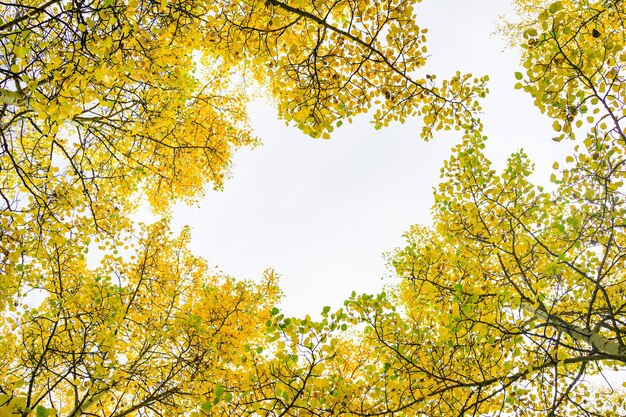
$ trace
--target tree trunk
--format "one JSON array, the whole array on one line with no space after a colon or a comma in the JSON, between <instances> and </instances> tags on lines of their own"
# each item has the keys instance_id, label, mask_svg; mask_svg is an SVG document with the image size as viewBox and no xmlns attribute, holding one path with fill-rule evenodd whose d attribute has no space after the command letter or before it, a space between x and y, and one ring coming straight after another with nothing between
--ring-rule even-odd
<instances>
[{"instance_id":1,"label":"tree trunk","mask_svg":"<svg viewBox=\"0 0 626 417\"><path fill-rule=\"evenodd\" d=\"M536 317L542 320L547 324L579 341L584 342L592 346L599 351L606 354L618 356L623 356L626 363L626 347L614 340L610 340L594 331L584 329L568 322L548 312L542 307L536 307L524 300L521 305L523 310Z\"/></svg>"}]
</instances>

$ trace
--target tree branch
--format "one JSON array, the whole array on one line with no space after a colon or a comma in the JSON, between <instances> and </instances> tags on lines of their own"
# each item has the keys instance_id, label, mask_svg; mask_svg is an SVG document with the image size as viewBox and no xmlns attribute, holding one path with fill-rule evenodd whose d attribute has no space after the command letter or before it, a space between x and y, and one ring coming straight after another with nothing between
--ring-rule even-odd
<instances>
[{"instance_id":1,"label":"tree branch","mask_svg":"<svg viewBox=\"0 0 626 417\"><path fill-rule=\"evenodd\" d=\"M536 317L542 320L549 325L579 341L587 343L599 351L606 354L618 357L616 360L626 363L626 347L622 346L616 341L610 340L594 331L584 329L568 322L555 315L548 312L543 308L533 306L527 301L522 301L521 306L523 310Z\"/></svg>"},{"instance_id":2,"label":"tree branch","mask_svg":"<svg viewBox=\"0 0 626 417\"><path fill-rule=\"evenodd\" d=\"M26 100L26 95L22 92L18 91L14 91L2 88L0 88L0 103L12 105L16 105Z\"/></svg>"}]
</instances>

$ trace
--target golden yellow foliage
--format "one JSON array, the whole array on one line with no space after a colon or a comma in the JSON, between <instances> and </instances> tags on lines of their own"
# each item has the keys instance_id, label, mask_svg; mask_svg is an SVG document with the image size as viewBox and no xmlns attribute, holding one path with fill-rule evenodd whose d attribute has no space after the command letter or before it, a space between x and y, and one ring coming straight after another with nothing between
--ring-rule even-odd
<instances>
[{"instance_id":1,"label":"golden yellow foliage","mask_svg":"<svg viewBox=\"0 0 626 417\"><path fill-rule=\"evenodd\" d=\"M626 109L623 98L626 93L624 69L626 62L626 31L624 27L625 6L623 1L601 0L570 0L549 2L518 0L516 4L526 12L526 17L518 24L509 26L510 31L523 48L522 65L526 73L519 73L520 82L517 86L535 97L535 105L554 120L554 129L560 134L554 139L573 138L577 131L587 132L587 126L593 127L592 135L601 136L608 132L624 136L623 123Z\"/></svg>"},{"instance_id":2,"label":"golden yellow foliage","mask_svg":"<svg viewBox=\"0 0 626 417\"><path fill-rule=\"evenodd\" d=\"M520 87L533 96L537 107L554 119L554 130L578 142L574 153L568 156L564 165L553 164L552 193L529 181L534 167L522 151L512 155L502 172L495 172L483 152L485 141L480 128L468 133L441 170L442 181L435 193L432 227L413 227L406 235L406 247L397 250L390 259L402 282L390 295L352 297L348 314L367 326L361 338L372 345L372 362L385 365L368 369L368 380L380 389L369 387L355 397L366 397L372 408L362 411L363 402L348 407L352 413L366 415L390 413L394 415L621 415L624 411L624 390L613 386L608 390L588 382L588 377L626 364L626 335L624 263L626 242L622 230L625 223L624 172L624 62L626 42L624 1L563 1L551 2L519 0L518 5L525 15L521 23L507 26L514 40L524 39L522 63L527 72L515 74Z\"/></svg>"},{"instance_id":3,"label":"golden yellow foliage","mask_svg":"<svg viewBox=\"0 0 626 417\"><path fill-rule=\"evenodd\" d=\"M48 416L53 411L61 415L124 416L145 409L161 414L180 415L211 399L216 386L227 385L234 375L231 369L246 345L261 341L259 330L270 317L269 310L278 300L279 294L274 276L270 273L258 284L237 280L209 272L205 261L190 254L186 248L189 238L187 230L177 237L171 237L165 223L144 227L126 261L119 256L107 255L95 270L86 267L84 255L70 247L53 247L55 259L44 272L47 278L37 290L36 307L19 304L13 311L2 314L1 329L4 336L0 344L1 406L14 408L24 416L40 407Z\"/></svg>"},{"instance_id":4,"label":"golden yellow foliage","mask_svg":"<svg viewBox=\"0 0 626 417\"><path fill-rule=\"evenodd\" d=\"M432 76L415 76L425 64L425 31L414 24L414 3L404 0L377 3L337 0L333 2L301 1L286 4L277 0L241 2L102 0L75 2L52 0L43 3L28 0L0 5L0 40L4 52L0 57L0 160L1 256L0 306L24 284L18 269L43 258L43 247L73 245L87 248L90 243L119 245L120 234L132 227L127 218L145 197L154 211L165 216L173 201L198 201L208 184L219 189L229 170L232 153L239 147L256 145L247 123L246 104L249 96L259 89L273 97L281 116L314 137L326 136L344 120L375 107L374 122L378 127L419 114L425 123L423 137L428 140L434 129L472 127L478 106L477 98L485 94L484 80L460 74L438 85Z\"/></svg>"},{"instance_id":5,"label":"golden yellow foliage","mask_svg":"<svg viewBox=\"0 0 626 417\"><path fill-rule=\"evenodd\" d=\"M496 173L483 153L485 139L476 116L487 79L459 73L438 84L434 75L421 74L426 63L425 30L414 23L416 2L344 0L183 1L105 0L74 2L51 0L43 4L27 1L0 5L0 210L0 415L32 416L221 415L430 415L615 415L623 411L623 391L594 389L583 378L626 363L626 288L623 276L625 239L624 158L624 63L626 56L623 0L516 1L524 19L506 27L514 40L523 40L522 71L514 75L561 135L581 142L562 168L555 164L552 180L557 191L549 192L529 181L534 167L522 151L511 156L503 172ZM459 129L465 136L442 169L442 182L436 191L432 228L415 226L406 235L407 245L390 256L402 284L376 296L354 294L339 311L323 310L321 319L285 317L275 306L281 294L271 271L258 283L239 281L215 272L188 250L189 230L173 238L166 219L151 226L134 226L129 217L145 197L154 211L167 218L172 202L198 200L208 184L220 188L236 148L256 145L247 124L246 99L260 91L272 97L282 118L314 137L326 138L342 121L372 109L376 128L417 116L423 121L422 139L430 139L436 129ZM88 251L103 256L97 267L88 266Z\"/></svg>"},{"instance_id":6,"label":"golden yellow foliage","mask_svg":"<svg viewBox=\"0 0 626 417\"><path fill-rule=\"evenodd\" d=\"M614 368L623 370L626 363L626 282L624 278L626 203L624 195L625 159L623 63L625 40L623 1L517 1L525 14L523 22L508 27L515 39L524 39L522 63L527 72L514 74L522 88L533 96L538 107L554 119L554 129L577 142L577 147L563 164L553 164L551 191L530 181L534 166L522 151L512 154L502 172L496 172L483 152L486 140L479 126L466 134L442 169L442 181L436 190L432 227L413 226L406 234L406 245L391 255L390 260L402 283L378 295L353 295L334 330L338 348L322 375L307 374L305 365L291 374L308 376L308 389L300 391L305 404L294 402L280 404L279 410L292 415L419 415L438 416L463 415L623 415L625 392L608 377L609 389L588 378Z\"/></svg>"},{"instance_id":7,"label":"golden yellow foliage","mask_svg":"<svg viewBox=\"0 0 626 417\"><path fill-rule=\"evenodd\" d=\"M263 378L292 373L309 351L310 375L323 375L327 359L334 356L336 342L325 337L332 324L307 321L304 330L274 323L268 314L279 293L271 275L259 285L214 275L186 249L189 234L170 238L166 222L138 228L129 217L145 200L156 213L167 218L173 201L197 202L208 185L221 188L235 149L257 144L248 127L246 105L250 95L260 92L271 96L283 118L311 136L326 138L342 121L373 108L376 128L417 115L424 121L423 139L429 139L435 129L471 129L487 80L459 73L441 83L421 72L426 62L425 31L414 23L414 2L397 0L382 3L363 1L259 1L142 0L26 1L0 4L0 299L2 337L0 344L0 405L2 412L42 416L87 414L107 416L139 414L229 413L230 407L266 406L250 393L270 394ZM313 397L300 398L304 381L275 386L294 406ZM87 264L92 257L104 256L97 269ZM261 343L267 337L271 346L264 355Z\"/></svg>"}]
</instances>

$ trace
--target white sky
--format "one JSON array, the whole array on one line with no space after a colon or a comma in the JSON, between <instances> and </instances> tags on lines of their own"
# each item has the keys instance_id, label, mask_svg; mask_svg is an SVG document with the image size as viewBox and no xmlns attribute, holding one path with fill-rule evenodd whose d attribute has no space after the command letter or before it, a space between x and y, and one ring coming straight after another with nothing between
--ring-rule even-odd
<instances>
[{"instance_id":1,"label":"white sky","mask_svg":"<svg viewBox=\"0 0 626 417\"><path fill-rule=\"evenodd\" d=\"M223 192L209 191L198 207L176 207L173 226L191 225L193 233L192 250L225 273L244 279L259 279L266 268L274 268L281 277L281 287L285 294L281 308L288 315L316 314L326 305L339 308L351 292L377 292L390 279L382 254L401 244L403 233L414 223L429 224L433 187L438 183L440 166L460 137L453 134L436 134L436 139L428 143L420 141L418 120L375 131L366 116L357 118L352 125L344 124L328 141L311 139L278 119L274 110L263 103L254 103L250 108L254 130L264 143L256 149L240 151L234 159L231 179L227 181ZM506 42L494 33L500 15L512 15L512 6L503 0L427 0L416 8L419 22L429 29L428 45L431 56L424 71L442 79L458 70L478 75L489 74L491 92L484 102L483 121L490 139L485 153L501 168L510 153L523 147L537 166L536 180L547 184L549 168L555 160L560 160L570 146L550 140L553 135L549 120L539 114L528 95L513 89L518 62L518 51L504 50Z\"/></svg>"}]
</instances>

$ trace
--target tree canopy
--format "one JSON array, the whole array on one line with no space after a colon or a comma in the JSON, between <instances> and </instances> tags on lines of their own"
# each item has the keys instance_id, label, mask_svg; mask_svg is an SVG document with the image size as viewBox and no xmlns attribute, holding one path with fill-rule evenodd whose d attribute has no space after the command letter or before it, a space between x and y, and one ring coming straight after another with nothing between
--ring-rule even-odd
<instances>
[{"instance_id":1,"label":"tree canopy","mask_svg":"<svg viewBox=\"0 0 626 417\"><path fill-rule=\"evenodd\" d=\"M168 1L118 0L0 3L0 173L0 335L0 416L253 415L299 416L374 415L620 415L626 412L623 388L588 378L626 366L625 198L624 194L626 14L622 0L516 1L522 20L505 25L504 34L523 49L517 87L532 95L536 106L554 121L555 140L574 140L577 146L562 168L555 164L550 184L532 184L533 164L522 151L512 154L502 172L495 172L483 151L487 143L478 115L488 79L460 73L439 83L426 69L426 30L414 23L420 2L404 1ZM456 129L463 138L443 167L432 213L433 226L411 226L405 244L388 257L401 283L377 295L353 295L339 311L325 308L320 319L285 317L276 307L281 295L274 272L268 271L260 282L241 281L216 272L188 250L189 230L174 237L168 230L172 202L199 200L207 187L221 188L235 150L258 143L248 126L246 103L253 94L271 96L282 118L313 137L329 138L334 128L371 109L375 127L419 117L424 141L443 129ZM135 224L130 217L144 200L164 219L152 225Z\"/></svg>"},{"instance_id":2,"label":"tree canopy","mask_svg":"<svg viewBox=\"0 0 626 417\"><path fill-rule=\"evenodd\" d=\"M131 227L128 217L145 197L155 211L166 216L173 201L198 201L208 184L218 189L229 172L231 154L238 148L257 144L249 129L245 106L255 87L274 99L281 116L314 137L327 136L340 121L378 106L374 119L378 126L419 114L424 121L424 135L431 136L433 129L470 127L479 105L476 99L485 93L484 80L461 74L440 83L417 72L425 65L425 32L413 23L413 3L402 0L381 3L338 1L321 5L316 2L283 3L279 1L223 2L184 1L172 2L98 0L86 2L56 0L43 3L26 1L1 5L0 39L4 51L0 57L0 116L2 140L0 202L2 208L4 277L0 289L8 298L18 290L14 266L32 264L44 256L41 248L52 243L86 246L99 239L120 246L120 235Z\"/></svg>"}]
</instances>

